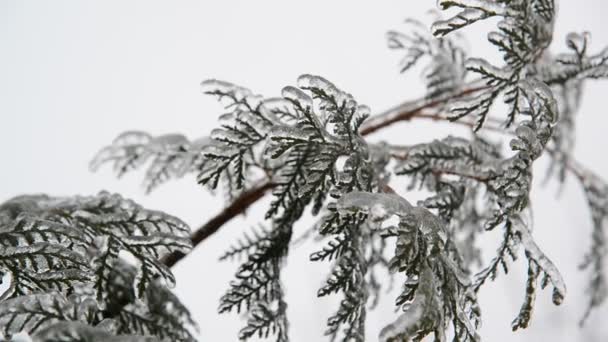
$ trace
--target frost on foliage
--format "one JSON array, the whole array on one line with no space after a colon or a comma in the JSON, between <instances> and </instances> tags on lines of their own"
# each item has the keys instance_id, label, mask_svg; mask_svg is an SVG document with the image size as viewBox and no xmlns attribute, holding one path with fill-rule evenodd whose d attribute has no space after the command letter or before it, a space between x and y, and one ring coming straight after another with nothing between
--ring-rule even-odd
<instances>
[{"instance_id":1,"label":"frost on foliage","mask_svg":"<svg viewBox=\"0 0 608 342\"><path fill-rule=\"evenodd\" d=\"M294 194L300 200L304 199L309 202L313 202L313 212L317 212L326 197L338 198L346 193L359 190L371 191L373 174L369 148L358 132L361 125L369 114L369 108L359 105L350 94L345 93L328 81L318 76L304 75L298 79L298 86L305 92L299 92L294 88L285 88L283 94L294 103L295 109L301 113L301 119L296 124L297 131L291 137L306 134L309 138L294 144L287 137L271 136L270 151L292 151L299 146L310 148L313 156L302 168L302 185ZM334 236L333 246L311 255L313 261L335 259L335 264L325 284L317 293L319 297L342 291L344 296L336 313L329 318L326 334L344 341L363 341L365 337L365 307L368 296L367 281L366 277L369 265L366 243L371 237L364 233L362 218L354 216L345 218L339 216L334 212L329 212L321 218L320 234ZM342 157L344 162L338 163ZM330 252L337 249L336 253Z\"/></svg>"},{"instance_id":2,"label":"frost on foliage","mask_svg":"<svg viewBox=\"0 0 608 342\"><path fill-rule=\"evenodd\" d=\"M219 118L222 123L221 128L214 129L211 134L211 143L204 147L202 153L208 161L200 170L198 177L198 183L216 188L221 178L225 180L229 194L235 194L246 186L245 181L251 178L249 174L255 168L264 168L265 161L259 158L258 150L262 148L269 130L276 122L276 118L273 112L264 106L262 97L254 94L249 90L224 81L208 80L201 83L202 92L209 95L217 96L219 100L225 103L228 111Z\"/></svg>"},{"instance_id":3,"label":"frost on foliage","mask_svg":"<svg viewBox=\"0 0 608 342\"><path fill-rule=\"evenodd\" d=\"M433 98L456 89L463 84L465 73L464 63L466 55L463 39L457 34L449 37L435 38L422 23L414 19L406 19L407 31L403 33L396 31L389 31L387 35L388 47L404 54L399 64L400 72L403 73L410 69L422 59L427 59L427 64L421 73L427 89L427 96Z\"/></svg>"},{"instance_id":4,"label":"frost on foliage","mask_svg":"<svg viewBox=\"0 0 608 342\"><path fill-rule=\"evenodd\" d=\"M594 55L587 54L588 34L569 34L566 41L571 52L555 56L543 52L549 42L554 8L552 1L517 1L498 3L483 1L440 1L442 7L460 7L462 12L447 21L439 21L434 26L435 34L440 36L481 19L493 16L503 17L498 25L499 32L490 33L489 40L504 53L505 66L497 67L481 59L469 59L466 64L468 70L481 76L488 87L473 96L452 106L452 120L471 114L477 117L476 130L482 127L492 104L498 95L503 94L510 109L506 124L515 124L516 116L523 115L531 119L519 123L510 146L517 154L504 160L497 154L482 148L483 144L450 137L427 144L420 144L408 148L396 170L398 174L408 174L438 194L422 204L437 209L437 203L451 204L459 198L450 185L448 195L440 195L446 181L442 176L456 176L468 186L465 193L470 192L471 184L482 184L495 203L494 209L486 210L485 228L490 229L504 222L504 236L496 256L489 265L476 276L474 287L476 293L487 278L495 278L500 267L507 271L508 259L515 259L518 245L523 245L529 266L526 296L520 313L513 323L513 329L526 327L529 322L535 295L537 279L542 277L542 288L550 282L554 287L553 301L558 305L565 294L565 287L558 272L533 242L525 225L513 223L528 206L532 174L531 164L549 144L552 149L553 167L549 172L558 169L559 178L563 181L566 168L570 165L573 142L574 115L579 105L582 84L585 79L603 78L606 74L606 59L604 51ZM591 296L590 309L599 305L605 296L605 284L603 266L604 237L597 209L593 209L595 226L592 251L583 266L595 269L589 289ZM586 185L588 197L591 192ZM601 206L594 201L596 208Z\"/></svg>"},{"instance_id":5,"label":"frost on foliage","mask_svg":"<svg viewBox=\"0 0 608 342\"><path fill-rule=\"evenodd\" d=\"M31 333L32 342L83 341L101 342L110 341L147 341L161 341L151 336L146 337L139 335L116 335L116 324L111 320L103 319L102 313L93 298L71 296L67 298L58 293L52 293L28 295L4 301L0 306L0 320L4 336L10 337L12 334L25 331Z\"/></svg>"},{"instance_id":6,"label":"frost on foliage","mask_svg":"<svg viewBox=\"0 0 608 342\"><path fill-rule=\"evenodd\" d=\"M104 164L111 163L118 178L126 173L142 167L147 164L149 165L145 175L143 184L145 191L149 193L163 183L171 179L180 178L189 173L195 172L204 165L205 160L201 152L202 148L208 144L209 138L200 139L191 142L182 135L178 134L168 134L154 137L145 132L137 131L129 131L121 134L109 145L100 150L89 165L92 171L96 171Z\"/></svg>"},{"instance_id":7,"label":"frost on foliage","mask_svg":"<svg viewBox=\"0 0 608 342\"><path fill-rule=\"evenodd\" d=\"M588 49L589 47L590 35L587 31L580 33L571 33L566 36L565 40L568 52L551 56L537 67L542 78L549 86L560 85L564 85L570 82L575 84L586 79L598 79L608 77L608 51L605 49L595 54L589 54Z\"/></svg>"},{"instance_id":8,"label":"frost on foliage","mask_svg":"<svg viewBox=\"0 0 608 342\"><path fill-rule=\"evenodd\" d=\"M506 15L508 12L508 8L504 5L491 0L439 0L438 5L443 9L454 7L460 8L460 12L456 15L446 20L440 20L433 24L433 34L439 36L443 36L453 31L490 17ZM507 3L520 3L523 1L519 1L504 2Z\"/></svg>"},{"instance_id":9,"label":"frost on foliage","mask_svg":"<svg viewBox=\"0 0 608 342\"><path fill-rule=\"evenodd\" d=\"M492 17L500 17L496 30L488 34L488 40L502 53L505 66L495 66L483 59L471 58L466 61L465 68L469 71L480 76L486 85L485 89L467 99L452 104L451 109L450 120L456 120L469 115L476 118L475 130L479 130L483 126L492 105L501 93L509 109L505 123L508 127L515 122L516 117L520 112L521 89L517 84L531 75L533 67L538 58L542 56L552 39L555 10L553 0L521 0L498 2L487 0L440 0L439 5L442 9L457 8L461 11L452 18L435 22L432 29L434 35L440 37L481 20Z\"/></svg>"},{"instance_id":10,"label":"frost on foliage","mask_svg":"<svg viewBox=\"0 0 608 342\"><path fill-rule=\"evenodd\" d=\"M426 144L415 145L408 150L405 160L396 166L396 173L412 176L423 181L431 177L435 177L434 182L440 181L436 176L452 175L484 184L490 192L496 196L498 208L493 211L492 218L486 222L486 228L490 229L504 220L508 215L517 213L527 206L532 178L532 163L541 155L551 136L553 127L557 119L557 105L548 87L537 81L531 80L518 84L522 97L522 106L529 114L532 120L521 122L515 133L515 138L511 140L510 145L515 154L509 158L501 158L492 146L480 139L469 141L465 139L449 137Z\"/></svg>"},{"instance_id":11,"label":"frost on foliage","mask_svg":"<svg viewBox=\"0 0 608 342\"><path fill-rule=\"evenodd\" d=\"M283 299L283 292L280 280L280 269L290 236L290 227L277 224L273 231L261 236L248 248L246 261L239 266L236 275L236 280L231 283L229 289L220 300L219 313L234 312L249 311L249 318L246 325L239 333L240 338L245 339L257 335L261 336L276 335L277 341L287 341L286 305Z\"/></svg>"},{"instance_id":12,"label":"frost on foliage","mask_svg":"<svg viewBox=\"0 0 608 342\"><path fill-rule=\"evenodd\" d=\"M424 207L436 210L444 222L452 222L465 202L466 194L483 192L487 194L484 201L492 204L481 212L482 218L474 221L473 230L481 223L485 229L493 229L502 223L504 231L503 239L496 256L489 265L476 275L470 289L476 293L488 278L494 279L500 267L507 271L508 259L515 259L518 245L523 247L529 266L527 291L522 309L513 323L513 329L528 327L535 295L537 279L542 276L541 288L550 283L553 287L553 300L555 304L560 304L567 290L557 269L541 251L532 238L527 226L519 217L528 209L531 187L533 162L540 157L551 138L558 116L557 104L548 86L534 79L518 83L518 91L522 94L521 107L531 120L520 122L509 145L514 153L511 157L503 158L494 146L478 138L471 141L461 138L449 137L426 144L415 145L407 149L403 161L396 166L396 173L410 176L436 194L419 203ZM450 241L447 245L455 260L469 272L470 263L463 262L462 249L458 247L455 233L450 228L445 232ZM477 215L474 205L469 207L469 213ZM474 237L480 230L470 232ZM456 248L449 248L452 243Z\"/></svg>"},{"instance_id":13,"label":"frost on foliage","mask_svg":"<svg viewBox=\"0 0 608 342\"><path fill-rule=\"evenodd\" d=\"M528 275L525 298L519 313L512 323L512 329L527 328L532 314L536 291L538 277L542 275L541 288L545 288L550 283L553 287L552 301L556 305L560 305L566 294L566 287L563 279L557 268L541 250L536 244L532 237L528 227L518 217L514 217L514 223L510 228L514 230L514 234L517 240L516 242L521 244L525 251L525 255L528 261Z\"/></svg>"},{"instance_id":14,"label":"frost on foliage","mask_svg":"<svg viewBox=\"0 0 608 342\"><path fill-rule=\"evenodd\" d=\"M189 323L183 320L167 323L176 315L163 309L169 302L174 311L181 304L165 287L174 283L173 275L160 259L165 255L175 251L186 253L191 247L188 226L178 219L165 213L146 209L137 204L118 195L102 192L95 196L58 198L41 195L30 195L16 197L0 205L0 270L10 275L10 285L2 295L0 305L6 334L12 334L23 330L33 333L52 322L79 321L96 326L107 318L116 319L113 333L149 335L173 341L192 341L191 334L169 335L172 329L183 330ZM48 329L38 337L41 342L51 338L56 331L60 339L72 336L93 336L97 330L64 324L61 329ZM125 312L141 315L138 322L122 319ZM131 265L118 254L127 252L137 261ZM146 303L143 310L130 310L134 303ZM188 312L182 305L180 317ZM150 329L141 329L146 324Z\"/></svg>"},{"instance_id":15,"label":"frost on foliage","mask_svg":"<svg viewBox=\"0 0 608 342\"><path fill-rule=\"evenodd\" d=\"M136 299L132 284L136 274L136 268L123 262L115 264L110 277L109 291L115 295L106 300L106 312L116 312L113 319L116 323L116 332L120 334L135 334L147 336L154 336L164 341L195 341L193 334L198 328L187 309L171 291L161 284L157 282L152 283L148 288L142 302Z\"/></svg>"},{"instance_id":16,"label":"frost on foliage","mask_svg":"<svg viewBox=\"0 0 608 342\"><path fill-rule=\"evenodd\" d=\"M165 166L178 165L182 173L167 175L176 177L188 171L198 172L198 182L214 189L222 185L232 198L251 185L254 178L261 178L273 183L273 197L266 215L268 227L246 238L229 250L224 257L245 256L245 261L237 271L236 278L220 302L219 312L248 310L249 316L246 327L240 332L240 338L275 335L279 341L287 340L286 306L280 281L280 272L292 235L292 228L309 204L315 216L323 209L328 198L334 198L354 190L371 190L375 164L369 148L359 133L359 128L369 114L369 108L358 104L351 95L319 76L302 75L295 86L286 86L281 92L280 97L264 98L247 89L224 81L210 80L202 82L202 92L216 97L226 105L226 113L220 116L221 126L211 132L210 138L195 145L182 138L174 137L155 150L160 160L173 160ZM336 257L341 259L354 283L346 289L343 307L349 306L350 314L344 315L342 309L330 319L330 333L336 336L338 327L345 326L344 340L356 336L362 340L366 297L361 295L366 286L362 280L367 270L366 262L376 266L384 263L382 255L383 243L366 250L362 241L379 240L369 232L362 234L358 229L350 228L347 242L344 229L329 218L326 233L339 241L341 237L350 252ZM119 174L143 164L150 155L150 144L155 139L144 133L129 132L120 136L113 145L102 150L92 164L92 169L106 161L114 161ZM119 248L113 241L108 239L102 246L103 256L113 256ZM373 271L369 277L374 294L381 287ZM96 264L105 265L105 258L96 258ZM380 163L389 162L385 156ZM149 170L158 169L153 164ZM361 259L354 254L366 256Z\"/></svg>"},{"instance_id":17,"label":"frost on foliage","mask_svg":"<svg viewBox=\"0 0 608 342\"><path fill-rule=\"evenodd\" d=\"M240 331L240 338L275 335L278 341L287 341L287 324L280 277L280 270L291 239L293 225L301 216L305 208L310 204L315 213L321 209L327 197L358 189L370 189L371 175L367 146L357 131L369 113L369 108L357 104L351 95L344 92L328 81L318 76L304 75L299 77L297 86L286 86L281 93L281 98L262 99L250 96L250 92L216 81L210 81L208 93L229 94L228 99L236 104L237 110L231 114L237 124L234 128L233 138L228 138L225 128L211 137L223 137L217 150L217 158L228 160L237 153L246 149L249 155L243 165L255 165L264 170L274 184L272 200L266 215L271 227L248 237L226 253L225 257L246 254L247 258L237 271L236 280L221 300L219 312L240 311L245 307L249 313L248 325ZM353 322L345 334L345 339L357 337L363 339L363 328L365 296L360 296L363 285L359 280L347 295L358 302L346 316L339 314L329 319L330 333L334 334L339 326ZM232 164L218 163L208 171L208 175L218 175L228 168L245 177L240 162L236 162L237 169L232 169ZM347 272L357 269L360 275L364 273L362 261L351 257ZM353 251L357 249L355 242L349 241ZM338 165L339 158L344 158L343 163ZM342 305L350 305L346 298ZM262 143L262 150L256 147Z\"/></svg>"},{"instance_id":18,"label":"frost on foliage","mask_svg":"<svg viewBox=\"0 0 608 342\"><path fill-rule=\"evenodd\" d=\"M326 215L322 222L321 233L335 236L323 250L314 253L309 257L313 261L324 261L335 260L334 265L324 284L317 292L317 296L321 297L342 291L343 297L335 314L329 317L327 322L328 328L325 333L335 340L340 336L340 341L365 341L365 331L366 303L369 296L367 272L371 265L368 261L366 246L370 238L368 234L363 234L366 230L364 223L366 217L355 215L340 217L337 212Z\"/></svg>"},{"instance_id":19,"label":"frost on foliage","mask_svg":"<svg viewBox=\"0 0 608 342\"><path fill-rule=\"evenodd\" d=\"M388 228L383 234L387 237L393 236L397 238L395 254L389 265L392 270L405 273L406 279L403 290L396 302L404 312L395 322L382 330L380 340L385 341L420 339L433 332L437 341L444 341L447 324L451 323L458 341L478 341L479 337L476 331L479 324L479 312L474 292L469 287L469 280L446 249L447 233L445 223L425 208L414 206L396 194L375 194L363 192L353 192L342 196L337 205L338 211L343 215L351 215L355 213L365 213L371 221L383 221L395 214L399 220L398 225Z\"/></svg>"},{"instance_id":20,"label":"frost on foliage","mask_svg":"<svg viewBox=\"0 0 608 342\"><path fill-rule=\"evenodd\" d=\"M580 95L581 82L585 79L605 78L607 74L606 63L607 57L606 50L594 55L587 55L588 34L571 33L566 38L567 45L571 52L552 56L546 51L551 39L556 8L553 0L522 0L498 2L488 1L442 0L438 3L443 9L452 8L459 8L461 12L447 20L439 20L433 26L433 34L440 37L480 20L492 17L500 17L496 31L488 33L488 39L502 54L505 65L496 66L483 59L471 58L464 63L468 71L479 76L486 85L484 89L470 98L457 102L452 105L450 118L454 120L470 115L476 117L475 131L482 127L493 103L501 94L509 108L505 124L511 126L521 112L522 93L517 83L530 77L535 77L550 86L558 99L564 117L563 124L554 138L560 153L557 161L562 161L562 178L564 177L563 163L572 147L573 114L576 110Z\"/></svg>"}]
</instances>

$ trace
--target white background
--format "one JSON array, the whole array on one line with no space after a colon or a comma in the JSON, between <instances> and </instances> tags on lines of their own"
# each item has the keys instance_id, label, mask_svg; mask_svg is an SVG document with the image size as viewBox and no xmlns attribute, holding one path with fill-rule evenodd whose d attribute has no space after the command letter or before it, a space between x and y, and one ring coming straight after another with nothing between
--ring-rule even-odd
<instances>
[{"instance_id":1,"label":"white background","mask_svg":"<svg viewBox=\"0 0 608 342\"><path fill-rule=\"evenodd\" d=\"M300 73L315 73L325 76L377 112L422 93L417 72L399 76L397 69L398 56L385 47L384 32L401 28L405 17L424 18L425 11L435 6L433 1L115 1L0 1L0 11L0 202L18 194L42 192L57 195L92 194L102 189L119 192L150 207L176 214L195 227L220 210L223 203L196 184L191 177L165 185L147 197L142 193L140 172L116 181L108 168L97 174L90 174L86 165L96 151L124 130L141 129L156 134L179 132L191 138L207 135L223 109L214 100L199 94L199 82L206 78L218 78L242 84L264 95L277 95L283 85L293 84ZM584 294L586 274L576 270L590 241L591 224L582 194L575 182L570 180L558 199L555 183L542 187L539 176L533 195L536 239L558 266L567 281L569 294L561 308L550 303L550 291L540 292L531 328L512 334L509 326L523 299L526 270L523 260L480 292L485 323L480 334L488 341L606 341L608 304L595 312L584 327L577 326L587 300ZM176 290L200 324L202 341L234 341L241 323L237 315L216 315L218 300L231 279L236 264L216 262L219 254L238 236L255 223L265 209L262 202L249 211L249 220L236 219L199 247L174 269L179 283ZM330 265L307 262L312 246L306 245L293 249L284 276L289 303L290 333L293 341L321 341L325 320L336 307L336 300L315 300L315 293ZM608 83L588 83L578 123L577 157L601 175L608 175L608 164L605 159L605 94ZM593 31L592 52L608 45L606 14L608 2L600 0L566 0L561 2L553 51L564 50L563 37L568 31ZM398 125L372 140L386 139L406 144L464 132L435 124L418 122ZM380 328L394 317L391 293L368 318L368 338L374 341ZM467 31L473 54L492 57L496 55L486 42L482 32L490 26L479 25ZM311 222L297 227L296 236Z\"/></svg>"}]
</instances>

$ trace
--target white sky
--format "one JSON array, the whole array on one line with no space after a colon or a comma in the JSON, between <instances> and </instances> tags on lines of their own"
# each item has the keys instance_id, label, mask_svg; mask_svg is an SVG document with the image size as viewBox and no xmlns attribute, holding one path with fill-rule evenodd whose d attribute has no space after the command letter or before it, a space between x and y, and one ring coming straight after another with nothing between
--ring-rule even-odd
<instances>
[{"instance_id":1,"label":"white sky","mask_svg":"<svg viewBox=\"0 0 608 342\"><path fill-rule=\"evenodd\" d=\"M218 78L245 85L264 95L277 95L284 85L293 84L300 73L314 73L323 75L378 112L401 101L418 97L422 91L415 71L404 76L397 73L398 57L385 47L384 32L400 28L405 17L421 17L436 1L124 1L48 1L2 0L0 10L0 202L22 193L44 192L55 195L91 194L103 189L121 193L151 207L177 215L196 227L220 209L223 204L189 178L166 185L146 197L140 185L142 173L115 180L108 168L97 174L88 173L87 163L96 151L124 130L141 129L156 134L182 132L192 139L209 133L222 109L214 100L199 94L199 82L207 78ZM517 313L524 295L525 266L523 261L480 293L485 324L481 332L486 341L605 341L608 327L601 322L608 313L608 304L596 312L583 329L577 326L583 310L586 275L576 269L589 242L591 227L585 202L577 186L571 181L557 201L554 185L534 190L535 237L564 274L570 292L561 308L552 306L549 291L540 292L531 328L512 334L509 325ZM257 205L249 212L249 221L234 220L177 266L178 293L200 323L203 341L234 341L241 323L236 315L216 315L218 300L231 279L237 264L216 262L222 250L260 217L265 205ZM336 300L315 300L315 292L329 268L327 264L312 264L307 261L313 246L305 245L292 251L284 276L288 294L292 341L323 341L324 322L336 307ZM602 175L608 175L608 164L602 151L606 124L602 95L608 90L608 83L588 84L578 128L579 136L577 148L579 159ZM592 51L608 46L608 34L605 16L608 2L600 0L561 1L554 51L562 49L565 32L587 30L593 33ZM405 144L463 132L427 123L409 123L390 129L382 138ZM392 318L393 297L386 297L378 311L368 314L368 340L375 340L380 327ZM473 53L493 57L482 33L486 24L468 30Z\"/></svg>"}]
</instances>

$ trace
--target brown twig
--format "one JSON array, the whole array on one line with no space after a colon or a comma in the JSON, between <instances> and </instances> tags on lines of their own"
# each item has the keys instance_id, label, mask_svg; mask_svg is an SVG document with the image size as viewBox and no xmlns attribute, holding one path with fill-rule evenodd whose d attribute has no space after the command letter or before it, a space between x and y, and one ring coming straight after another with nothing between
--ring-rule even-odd
<instances>
[{"instance_id":1,"label":"brown twig","mask_svg":"<svg viewBox=\"0 0 608 342\"><path fill-rule=\"evenodd\" d=\"M402 121L407 121L422 114L425 110L440 106L451 100L457 99L465 96L470 95L487 88L487 86L480 85L479 82L472 82L461 90L429 100L425 99L405 102L390 109L378 115L371 117L365 122L360 131L361 135L367 135L373 133L394 123Z\"/></svg>"},{"instance_id":2,"label":"brown twig","mask_svg":"<svg viewBox=\"0 0 608 342\"><path fill-rule=\"evenodd\" d=\"M267 191L273 187L273 183L265 182L243 193L227 207L194 232L191 236L192 243L194 248L210 236L219 230L220 227L247 209L251 205L264 196ZM169 267L173 266L183 258L185 257L185 254L177 252L168 255L163 259L163 263Z\"/></svg>"}]
</instances>

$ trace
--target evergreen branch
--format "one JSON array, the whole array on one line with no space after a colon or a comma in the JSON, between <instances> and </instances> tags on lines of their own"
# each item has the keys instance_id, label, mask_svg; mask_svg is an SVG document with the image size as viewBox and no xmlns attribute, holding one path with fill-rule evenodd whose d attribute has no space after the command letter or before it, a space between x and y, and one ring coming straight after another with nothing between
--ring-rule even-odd
<instances>
[{"instance_id":1,"label":"evergreen branch","mask_svg":"<svg viewBox=\"0 0 608 342\"><path fill-rule=\"evenodd\" d=\"M80 196L59 198L42 195L27 195L16 197L0 205L0 271L11 274L8 288L0 298L0 335L9 335L23 330L32 334L34 342L54 341L58 339L95 341L107 339L108 333L140 333L168 340L184 342L194 340L188 329L194 325L186 309L166 287L174 284L174 278L168 267L158 261L165 253L176 251L187 253L191 246L188 227L183 221L165 213L147 209L119 195L102 192L95 196ZM122 315L127 310L150 318L151 329L138 331L139 324L120 326L107 330L108 320ZM130 265L120 254L126 251L136 262Z\"/></svg>"},{"instance_id":2,"label":"evergreen branch","mask_svg":"<svg viewBox=\"0 0 608 342\"><path fill-rule=\"evenodd\" d=\"M393 124L403 121L408 121L419 116L427 118L426 110L441 106L454 99L473 94L486 88L473 81L465 87L465 89L448 95L444 95L434 100L423 99L405 102L375 116L369 117L363 124L360 129L361 135L368 135L388 127ZM263 197L268 190L272 189L275 185L269 182L264 182L243 193L236 197L232 203L218 214L197 229L191 236L191 240L194 248L195 248L206 239L215 233L226 223L236 216L242 213L254 203ZM186 256L181 253L172 253L164 258L164 262L168 267L172 267ZM429 117L434 120L437 117ZM460 123L459 120L453 123Z\"/></svg>"},{"instance_id":3,"label":"evergreen branch","mask_svg":"<svg viewBox=\"0 0 608 342\"><path fill-rule=\"evenodd\" d=\"M464 86L463 89L450 94L440 96L439 98L430 100L425 98L404 102L366 120L361 127L360 132L364 136L372 134L389 127L394 124L415 119L426 119L434 121L445 121L452 124L474 127L474 123L464 120L450 121L438 112L431 115L428 111L442 106L451 101L475 94L487 88L478 81L473 81ZM267 191L273 188L275 184L264 182L240 195L227 207L207 222L201 226L192 234L191 239L194 249L206 239L218 231L226 223L236 216L242 213L265 195ZM171 268L186 255L179 253L173 253L164 258L164 263ZM483 129L499 132L504 132L504 130L496 126L485 125ZM572 161L566 168L573 172L578 172L578 167Z\"/></svg>"}]
</instances>

